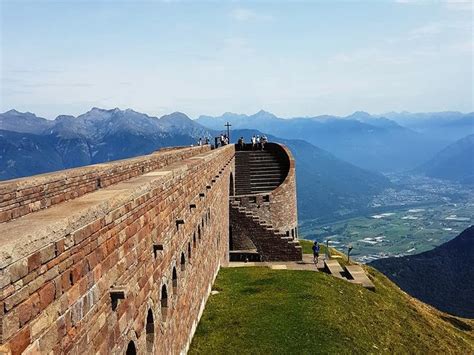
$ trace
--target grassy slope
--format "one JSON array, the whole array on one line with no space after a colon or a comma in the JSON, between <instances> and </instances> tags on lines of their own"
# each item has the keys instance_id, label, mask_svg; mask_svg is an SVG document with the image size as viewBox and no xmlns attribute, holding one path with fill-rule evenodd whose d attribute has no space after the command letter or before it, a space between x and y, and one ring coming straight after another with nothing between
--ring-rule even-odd
<instances>
[{"instance_id":1,"label":"grassy slope","mask_svg":"<svg viewBox=\"0 0 474 355\"><path fill-rule=\"evenodd\" d=\"M401 291L390 281L372 268L367 268L377 288L375 293L325 274L306 271L275 270L255 267L251 268L225 268L221 270L214 286L220 293L210 297L190 349L190 354L233 354L238 353L255 354L366 353L474 353L474 331L462 331L443 319L444 314L410 297ZM474 321L451 318L461 326L474 327Z\"/></svg>"}]
</instances>

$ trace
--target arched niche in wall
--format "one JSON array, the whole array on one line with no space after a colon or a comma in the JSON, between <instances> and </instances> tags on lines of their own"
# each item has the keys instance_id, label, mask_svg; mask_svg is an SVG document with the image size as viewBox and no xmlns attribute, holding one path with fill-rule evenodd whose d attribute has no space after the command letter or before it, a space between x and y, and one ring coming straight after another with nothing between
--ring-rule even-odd
<instances>
[{"instance_id":1,"label":"arched niche in wall","mask_svg":"<svg viewBox=\"0 0 474 355\"><path fill-rule=\"evenodd\" d=\"M229 190L229 194L230 196L234 196L234 179L232 171L230 174Z\"/></svg>"},{"instance_id":2,"label":"arched niche in wall","mask_svg":"<svg viewBox=\"0 0 474 355\"><path fill-rule=\"evenodd\" d=\"M173 294L177 294L178 280L177 272L176 267L173 267L172 274L172 280Z\"/></svg>"},{"instance_id":3,"label":"arched niche in wall","mask_svg":"<svg viewBox=\"0 0 474 355\"><path fill-rule=\"evenodd\" d=\"M162 320L165 321L166 321L168 310L168 295L167 288L166 284L163 284L161 288L161 295L160 300L161 308Z\"/></svg>"},{"instance_id":4,"label":"arched niche in wall","mask_svg":"<svg viewBox=\"0 0 474 355\"><path fill-rule=\"evenodd\" d=\"M145 331L146 329L146 344L147 352L152 353L153 351L155 335L155 330L153 313L151 309L149 309L147 313L146 324Z\"/></svg>"},{"instance_id":5,"label":"arched niche in wall","mask_svg":"<svg viewBox=\"0 0 474 355\"><path fill-rule=\"evenodd\" d=\"M185 271L186 265L186 259L184 253L181 253L180 266L181 264L181 271Z\"/></svg>"},{"instance_id":6,"label":"arched niche in wall","mask_svg":"<svg viewBox=\"0 0 474 355\"><path fill-rule=\"evenodd\" d=\"M128 344L125 354L128 355L135 355L137 354L137 350L134 342L132 341L131 340Z\"/></svg>"}]
</instances>

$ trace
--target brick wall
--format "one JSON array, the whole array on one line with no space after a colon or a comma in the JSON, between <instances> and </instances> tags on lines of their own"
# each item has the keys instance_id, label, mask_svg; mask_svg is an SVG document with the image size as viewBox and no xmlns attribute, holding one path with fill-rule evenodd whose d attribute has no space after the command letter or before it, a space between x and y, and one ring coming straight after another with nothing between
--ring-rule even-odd
<instances>
[{"instance_id":1,"label":"brick wall","mask_svg":"<svg viewBox=\"0 0 474 355\"><path fill-rule=\"evenodd\" d=\"M282 144L277 144L280 148L281 159L287 159L289 168L288 173L283 183L274 190L268 193L232 197L232 200L239 201L241 206L252 212L274 228L292 237L297 237L297 227L298 223L297 212L296 179L295 166L295 162L290 150Z\"/></svg>"},{"instance_id":2,"label":"brick wall","mask_svg":"<svg viewBox=\"0 0 474 355\"><path fill-rule=\"evenodd\" d=\"M103 164L92 165L85 167L66 170L59 172L39 175L31 177L0 182L0 223L14 219L30 213L86 194L97 190L160 168L170 164L209 150L211 146L193 147L168 149L162 150L146 156Z\"/></svg>"},{"instance_id":3,"label":"brick wall","mask_svg":"<svg viewBox=\"0 0 474 355\"><path fill-rule=\"evenodd\" d=\"M285 236L285 234L276 232L271 226L261 223L260 218L243 208L236 207L231 204L230 210L231 230L233 244L238 243L238 249L234 248L232 250L242 250L251 249L245 246L250 242L255 246L260 256L260 261L297 261L302 260L302 249L298 241L294 240L290 237Z\"/></svg>"},{"instance_id":4,"label":"brick wall","mask_svg":"<svg viewBox=\"0 0 474 355\"><path fill-rule=\"evenodd\" d=\"M234 162L234 147L228 146L211 151L201 147L198 156L194 150L169 151L168 159L153 155L137 160L137 167L146 166L143 174L110 186L115 180L113 172L104 179L104 187L66 202L60 198L52 207L27 214L15 214L16 219L0 225L0 317L1 351L8 353L43 353L122 354L132 340L139 353L152 352L160 354L177 353L186 350L203 309L214 278L220 266L228 261L229 181ZM59 181L68 173L46 174L40 194L52 190L53 181ZM101 166L74 170L74 176L95 175L88 169L98 169L104 172L112 167ZM17 181L17 189L28 188L28 180ZM127 171L127 160L122 167L115 165L116 172ZM3 189L3 201L14 199L5 197L8 189Z\"/></svg>"}]
</instances>

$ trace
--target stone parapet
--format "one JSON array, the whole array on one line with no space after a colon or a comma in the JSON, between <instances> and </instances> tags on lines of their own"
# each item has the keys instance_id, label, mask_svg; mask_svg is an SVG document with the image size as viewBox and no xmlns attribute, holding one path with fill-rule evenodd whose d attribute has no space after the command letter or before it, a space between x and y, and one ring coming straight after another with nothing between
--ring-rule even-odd
<instances>
[{"instance_id":1,"label":"stone parapet","mask_svg":"<svg viewBox=\"0 0 474 355\"><path fill-rule=\"evenodd\" d=\"M0 224L33 212L50 207L56 204L64 202L135 177L210 150L210 146L201 146L197 147L185 147L161 150L146 156L77 168L23 178L0 182Z\"/></svg>"},{"instance_id":2,"label":"stone parapet","mask_svg":"<svg viewBox=\"0 0 474 355\"><path fill-rule=\"evenodd\" d=\"M7 223L0 223L0 352L16 354L50 353L123 354L128 347L135 347L139 353L176 354L186 352L219 267L228 262L229 200L230 173L234 170L234 146L228 146L210 151L205 147L166 152L167 158L158 153L131 161L113 163L118 175L125 174L120 183L111 175L100 188L72 199L58 200L48 208L21 215ZM58 176L68 177L69 172L30 178L32 182L23 179L2 185L17 184L17 189L26 188L39 179L46 188ZM101 166L79 169L93 174L104 173L113 167Z\"/></svg>"}]
</instances>

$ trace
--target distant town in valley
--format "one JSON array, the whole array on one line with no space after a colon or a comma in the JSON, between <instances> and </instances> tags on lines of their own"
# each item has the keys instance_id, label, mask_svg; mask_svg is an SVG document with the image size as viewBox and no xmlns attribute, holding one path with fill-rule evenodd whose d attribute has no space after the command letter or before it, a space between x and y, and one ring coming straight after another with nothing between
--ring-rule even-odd
<instances>
[{"instance_id":1,"label":"distant town in valley","mask_svg":"<svg viewBox=\"0 0 474 355\"><path fill-rule=\"evenodd\" d=\"M364 263L382 258L412 255L429 250L446 242L455 237L466 228L473 224L474 208L474 190L473 186L468 186L443 180L414 175L390 174L389 177L395 186L387 189L373 198L364 213L360 214L356 212L347 217L334 217L326 221L314 220L301 220L300 232L305 238L317 240L335 247L344 252L350 243L353 248L351 255L357 260Z\"/></svg>"}]
</instances>

